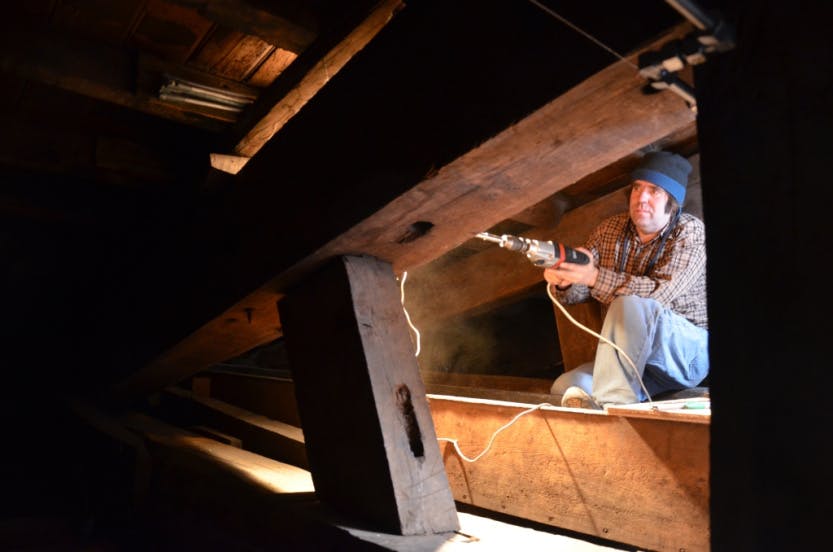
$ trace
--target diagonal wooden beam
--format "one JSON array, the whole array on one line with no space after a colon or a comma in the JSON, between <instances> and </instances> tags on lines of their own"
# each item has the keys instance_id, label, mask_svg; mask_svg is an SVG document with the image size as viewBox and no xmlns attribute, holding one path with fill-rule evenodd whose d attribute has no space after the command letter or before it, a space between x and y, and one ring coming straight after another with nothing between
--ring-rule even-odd
<instances>
[{"instance_id":1,"label":"diagonal wooden beam","mask_svg":"<svg viewBox=\"0 0 833 552\"><path fill-rule=\"evenodd\" d=\"M212 159L213 167L236 175L256 153L314 96L363 48L375 37L404 5L402 0L381 0L365 17L351 24L349 19L329 33L320 37L292 63L260 97L256 103L244 114L232 135L236 136L230 152L234 157Z\"/></svg>"},{"instance_id":2,"label":"diagonal wooden beam","mask_svg":"<svg viewBox=\"0 0 833 552\"><path fill-rule=\"evenodd\" d=\"M239 209L240 232L246 248L234 257L235 274L246 274L264 264L263 255L270 254L270 269L275 276L225 311L238 313L249 307L258 312L273 312L276 300L290 287L330 258L360 252L391 262L396 273L416 268L436 258L488 228L594 172L693 123L695 115L677 96L670 94L644 95L644 82L629 64L617 63L606 68L511 127L440 169L436 174L400 194L368 216L346 204L340 212L352 224L345 232L344 221L325 214L318 220L306 220L306 231L300 233L296 216L277 216L264 206L274 205L271 159L260 160L257 171L244 170L235 209ZM238 350L249 335L249 349L267 341L255 341L256 333L247 334L246 324L227 327L223 341L214 340L222 326L222 315L191 332L186 342L180 342L115 387L116 396L129 399L180 380L230 356L221 354L226 340ZM293 213L320 213L320 198L313 193L292 204ZM354 200L364 207L376 205L390 190L376 190L377 197L368 192ZM690 30L690 25L680 25L646 48L653 48ZM414 239L413 225L421 221L431 224L430 231Z\"/></svg>"},{"instance_id":3,"label":"diagonal wooden beam","mask_svg":"<svg viewBox=\"0 0 833 552\"><path fill-rule=\"evenodd\" d=\"M490 247L454 263L428 263L417 268L409 274L406 282L409 311L416 322L433 323L464 314L471 310L490 306L539 286L543 289L542 270L533 265L520 255L495 246ZM522 234L528 238L559 241L574 246L583 244L595 226L606 217L627 210L624 188L620 187L612 192L568 211L558 219L537 226ZM685 210L702 218L702 208L700 196L699 155L688 156L694 167L688 188ZM641 156L631 155L621 165L634 166ZM690 132L694 132L692 121Z\"/></svg>"},{"instance_id":4,"label":"diagonal wooden beam","mask_svg":"<svg viewBox=\"0 0 833 552\"><path fill-rule=\"evenodd\" d=\"M348 515L363 519L383 530L404 535L440 533L459 529L459 522L442 463L424 390L390 264L365 256L353 256L334 259L279 303L287 321L286 342L308 457L316 494L325 504ZM322 335L328 344L322 347Z\"/></svg>"},{"instance_id":5,"label":"diagonal wooden beam","mask_svg":"<svg viewBox=\"0 0 833 552\"><path fill-rule=\"evenodd\" d=\"M536 286L543 286L542 269L533 265L520 255L495 246L457 262L435 269L430 265L424 265L413 271L406 281L406 293L408 308L417 327L423 322L435 323L522 293ZM619 190L590 203L567 212L560 222L536 228L523 236L535 239L557 239L568 244L581 244L595 225L604 217L622 211L624 207L623 192Z\"/></svg>"}]
</instances>

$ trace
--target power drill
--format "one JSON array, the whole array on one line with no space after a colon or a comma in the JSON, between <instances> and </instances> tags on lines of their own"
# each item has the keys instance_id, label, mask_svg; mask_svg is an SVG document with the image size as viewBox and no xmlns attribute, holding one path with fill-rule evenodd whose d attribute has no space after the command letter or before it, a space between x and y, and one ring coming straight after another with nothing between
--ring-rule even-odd
<instances>
[{"instance_id":1,"label":"power drill","mask_svg":"<svg viewBox=\"0 0 833 552\"><path fill-rule=\"evenodd\" d=\"M498 244L504 248L522 253L536 266L544 268L551 267L556 267L563 262L568 262L578 264L587 264L591 261L587 255L563 244L550 241L543 241L505 234L500 236L482 231L475 236L481 239Z\"/></svg>"}]
</instances>

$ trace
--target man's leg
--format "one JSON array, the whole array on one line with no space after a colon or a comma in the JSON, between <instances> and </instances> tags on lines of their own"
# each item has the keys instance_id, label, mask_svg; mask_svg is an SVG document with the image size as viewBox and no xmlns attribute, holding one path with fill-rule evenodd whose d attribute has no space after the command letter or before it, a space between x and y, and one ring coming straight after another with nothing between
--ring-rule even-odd
<instances>
[{"instance_id":1,"label":"man's leg","mask_svg":"<svg viewBox=\"0 0 833 552\"><path fill-rule=\"evenodd\" d=\"M580 365L573 369L562 373L553 383L550 390L551 394L563 395L566 390L570 387L575 386L579 387L586 391L589 395L592 391L593 362L588 362Z\"/></svg>"},{"instance_id":2,"label":"man's leg","mask_svg":"<svg viewBox=\"0 0 833 552\"><path fill-rule=\"evenodd\" d=\"M644 383L651 394L667 390L689 387L699 384L708 372L707 331L695 326L655 300L631 296L622 296L613 301L610 305L600 334L621 348L633 362L634 366L618 351L608 344L600 341L594 363L593 386L593 397L601 404L609 403L622 404L641 402L647 398L639 382L648 365Z\"/></svg>"}]
</instances>

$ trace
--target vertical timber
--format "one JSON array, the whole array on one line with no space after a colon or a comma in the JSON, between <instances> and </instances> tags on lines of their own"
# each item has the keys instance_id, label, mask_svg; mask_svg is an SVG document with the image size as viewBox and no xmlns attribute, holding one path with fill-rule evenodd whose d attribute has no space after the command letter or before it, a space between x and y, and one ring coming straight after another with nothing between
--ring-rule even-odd
<instances>
[{"instance_id":1,"label":"vertical timber","mask_svg":"<svg viewBox=\"0 0 833 552\"><path fill-rule=\"evenodd\" d=\"M440 453L433 424L391 265L369 256L338 257L283 298L279 305L310 467L317 495L323 503L344 513L367 520L382 530L408 535L448 532L459 529L456 509Z\"/></svg>"},{"instance_id":2,"label":"vertical timber","mask_svg":"<svg viewBox=\"0 0 833 552\"><path fill-rule=\"evenodd\" d=\"M827 271L821 268L829 250L831 231L830 163L833 158L833 70L833 42L830 30L833 8L829 2L738 2L729 20L737 28L736 49L706 62L695 71L704 209L707 229L712 418L712 547L713 551L810 550L830 546L828 532L833 504L832 452L829 435L833 417L830 400L831 386L829 320L831 304Z\"/></svg>"}]
</instances>

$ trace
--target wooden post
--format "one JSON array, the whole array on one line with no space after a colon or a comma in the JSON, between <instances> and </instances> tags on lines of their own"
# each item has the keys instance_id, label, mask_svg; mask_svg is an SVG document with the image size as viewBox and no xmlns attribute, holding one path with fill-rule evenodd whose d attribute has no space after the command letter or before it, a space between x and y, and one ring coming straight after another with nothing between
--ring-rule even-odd
<instances>
[{"instance_id":1,"label":"wooden post","mask_svg":"<svg viewBox=\"0 0 833 552\"><path fill-rule=\"evenodd\" d=\"M459 528L454 501L442 461L429 408L391 266L375 258L350 256L336 259L281 300L279 304L310 468L317 494L321 501L337 510L373 523L381 530L410 535L452 531Z\"/></svg>"},{"instance_id":2,"label":"wooden post","mask_svg":"<svg viewBox=\"0 0 833 552\"><path fill-rule=\"evenodd\" d=\"M831 305L830 294L818 291L829 286L824 268L832 229L830 176L833 72L820 69L819 61L833 59L830 25L833 9L829 3L803 2L800 7L773 2L739 2L726 18L737 28L736 49L700 65L695 73L704 207L707 230L712 411L712 543L716 551L813 550L826 535L833 509L833 451L825 434L833 424L833 410L830 406L830 339L825 324Z\"/></svg>"}]
</instances>

